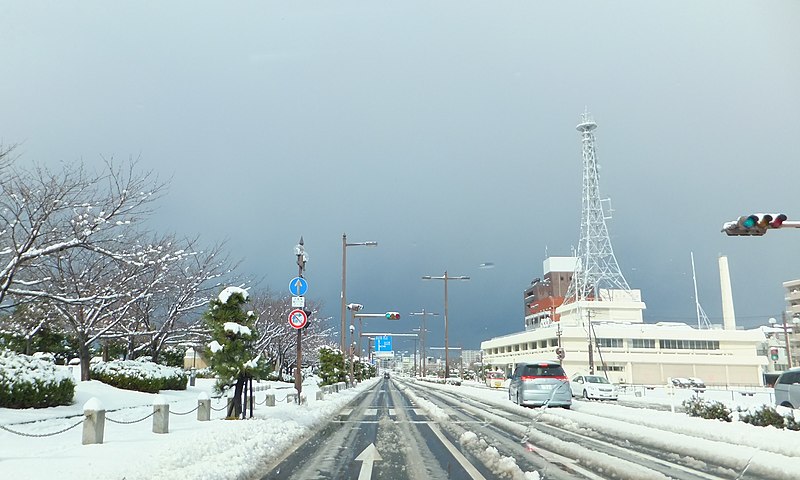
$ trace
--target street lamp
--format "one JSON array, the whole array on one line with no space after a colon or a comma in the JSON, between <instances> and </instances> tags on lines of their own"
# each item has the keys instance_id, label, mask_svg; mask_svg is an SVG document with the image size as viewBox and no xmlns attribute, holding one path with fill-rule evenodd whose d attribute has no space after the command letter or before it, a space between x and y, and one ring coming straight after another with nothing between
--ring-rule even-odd
<instances>
[{"instance_id":1,"label":"street lamp","mask_svg":"<svg viewBox=\"0 0 800 480\"><path fill-rule=\"evenodd\" d=\"M422 358L421 365L422 376L425 377L427 372L426 367L426 358L425 335L427 331L425 325L425 321L427 316L438 316L438 313L427 312L423 308L421 312L413 312L409 314L412 316L422 316L422 325L419 330L420 334L420 349Z\"/></svg>"},{"instance_id":2,"label":"street lamp","mask_svg":"<svg viewBox=\"0 0 800 480\"><path fill-rule=\"evenodd\" d=\"M443 276L423 276L422 280L443 280L444 284L444 318L445 340L445 379L449 378L449 359L448 352L449 348L448 337L448 282L451 280L469 280L470 276L448 276L448 272L446 270Z\"/></svg>"},{"instance_id":3,"label":"street lamp","mask_svg":"<svg viewBox=\"0 0 800 480\"><path fill-rule=\"evenodd\" d=\"M341 301L341 338L340 345L343 357L345 355L346 341L346 278L346 248L352 246L378 246L376 241L349 243L348 244L346 234L342 234L342 278Z\"/></svg>"}]
</instances>

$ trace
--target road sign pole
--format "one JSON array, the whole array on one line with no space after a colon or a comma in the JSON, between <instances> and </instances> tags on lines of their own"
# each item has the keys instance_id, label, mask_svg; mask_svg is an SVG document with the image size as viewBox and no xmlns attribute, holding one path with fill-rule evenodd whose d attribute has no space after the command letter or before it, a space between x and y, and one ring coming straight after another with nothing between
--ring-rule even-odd
<instances>
[{"instance_id":1,"label":"road sign pole","mask_svg":"<svg viewBox=\"0 0 800 480\"><path fill-rule=\"evenodd\" d=\"M305 294L308 287L307 282L303 279L303 275L306 261L306 256L304 250L304 244L302 235L299 242L295 249L295 253L297 257L298 273L298 277L290 282L290 292L297 296L301 296ZM297 392L296 403L301 405L302 379L302 374L301 370L302 364L302 336L303 328L297 328L296 355L295 382L295 387ZM302 315L305 316L305 311ZM307 324L307 317L305 321Z\"/></svg>"}]
</instances>

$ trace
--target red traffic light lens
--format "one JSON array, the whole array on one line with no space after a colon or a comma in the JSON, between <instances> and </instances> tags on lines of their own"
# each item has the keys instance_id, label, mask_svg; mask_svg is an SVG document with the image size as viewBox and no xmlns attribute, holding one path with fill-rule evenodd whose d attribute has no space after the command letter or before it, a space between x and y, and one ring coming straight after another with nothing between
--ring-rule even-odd
<instances>
[{"instance_id":1,"label":"red traffic light lens","mask_svg":"<svg viewBox=\"0 0 800 480\"><path fill-rule=\"evenodd\" d=\"M784 214L780 214L769 224L774 228L779 228L782 226L783 222L787 220L787 216Z\"/></svg>"}]
</instances>

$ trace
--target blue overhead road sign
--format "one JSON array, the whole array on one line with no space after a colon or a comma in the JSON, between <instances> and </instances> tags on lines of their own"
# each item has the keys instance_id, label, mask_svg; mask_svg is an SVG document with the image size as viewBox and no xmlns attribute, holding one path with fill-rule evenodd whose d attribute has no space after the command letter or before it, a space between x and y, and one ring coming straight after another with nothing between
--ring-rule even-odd
<instances>
[{"instance_id":1,"label":"blue overhead road sign","mask_svg":"<svg viewBox=\"0 0 800 480\"><path fill-rule=\"evenodd\" d=\"M304 296L308 289L308 283L304 278L300 277L294 277L289 283L289 290L292 295L297 296Z\"/></svg>"},{"instance_id":2,"label":"blue overhead road sign","mask_svg":"<svg viewBox=\"0 0 800 480\"><path fill-rule=\"evenodd\" d=\"M393 351L392 344L392 337L387 335L379 336L375 337L375 352L389 352Z\"/></svg>"}]
</instances>

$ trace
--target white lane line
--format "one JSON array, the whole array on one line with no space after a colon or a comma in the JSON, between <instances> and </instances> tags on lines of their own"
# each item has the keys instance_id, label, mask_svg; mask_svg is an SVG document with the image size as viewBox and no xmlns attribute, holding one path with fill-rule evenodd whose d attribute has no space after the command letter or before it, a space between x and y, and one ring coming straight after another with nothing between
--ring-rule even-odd
<instances>
[{"instance_id":1,"label":"white lane line","mask_svg":"<svg viewBox=\"0 0 800 480\"><path fill-rule=\"evenodd\" d=\"M388 414L391 416L395 416L396 414L395 409L391 408L388 410Z\"/></svg>"},{"instance_id":2,"label":"white lane line","mask_svg":"<svg viewBox=\"0 0 800 480\"><path fill-rule=\"evenodd\" d=\"M365 414L365 416L376 416L377 414L377 409L366 409Z\"/></svg>"},{"instance_id":3,"label":"white lane line","mask_svg":"<svg viewBox=\"0 0 800 480\"><path fill-rule=\"evenodd\" d=\"M430 424L430 428L448 450L465 470L473 480L487 480L464 456L442 433L437 424Z\"/></svg>"},{"instance_id":4,"label":"white lane line","mask_svg":"<svg viewBox=\"0 0 800 480\"><path fill-rule=\"evenodd\" d=\"M340 411L339 415L342 416L349 416L352 412L353 409L351 408L347 409L344 409Z\"/></svg>"}]
</instances>

